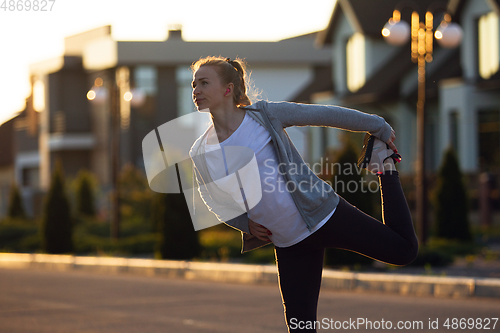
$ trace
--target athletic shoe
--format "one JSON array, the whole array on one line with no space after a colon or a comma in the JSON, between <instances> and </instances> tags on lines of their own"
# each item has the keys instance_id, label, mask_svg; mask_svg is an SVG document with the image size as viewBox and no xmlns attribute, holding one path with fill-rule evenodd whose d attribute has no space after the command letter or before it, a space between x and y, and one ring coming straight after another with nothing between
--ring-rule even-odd
<instances>
[{"instance_id":1,"label":"athletic shoe","mask_svg":"<svg viewBox=\"0 0 500 333\"><path fill-rule=\"evenodd\" d=\"M401 161L401 155L396 153L389 148L388 144L371 135L367 133L365 136L363 148L358 160L357 164L359 168L364 168L373 173L383 173L385 169L384 168L384 163L388 158L392 158L395 164L396 163Z\"/></svg>"}]
</instances>

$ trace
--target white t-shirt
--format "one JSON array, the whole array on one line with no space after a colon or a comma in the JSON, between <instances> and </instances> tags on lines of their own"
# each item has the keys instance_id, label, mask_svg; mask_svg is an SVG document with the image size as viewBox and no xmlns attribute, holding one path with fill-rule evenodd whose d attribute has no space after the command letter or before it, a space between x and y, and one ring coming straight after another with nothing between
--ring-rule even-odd
<instances>
[{"instance_id":1,"label":"white t-shirt","mask_svg":"<svg viewBox=\"0 0 500 333\"><path fill-rule=\"evenodd\" d=\"M259 203L248 211L249 218L270 230L272 234L269 238L277 247L286 247L296 244L324 225L333 214L335 209L314 227L309 231L293 200L292 195L286 190L286 180L278 170L278 159L269 132L246 113L243 121L230 137L220 143L220 147L229 146L242 146L251 148L255 154L259 170L262 192L262 198ZM217 168L221 165L220 161L214 161L207 158L207 164L211 177L215 175ZM218 144L208 144L205 138L205 152L220 149ZM214 133L213 124L210 132Z\"/></svg>"}]
</instances>

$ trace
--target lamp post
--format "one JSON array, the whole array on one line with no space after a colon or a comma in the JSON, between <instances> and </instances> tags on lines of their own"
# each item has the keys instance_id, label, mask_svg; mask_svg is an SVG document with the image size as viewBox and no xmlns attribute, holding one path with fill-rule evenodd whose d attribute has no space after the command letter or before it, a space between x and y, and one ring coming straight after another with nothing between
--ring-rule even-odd
<instances>
[{"instance_id":1,"label":"lamp post","mask_svg":"<svg viewBox=\"0 0 500 333\"><path fill-rule=\"evenodd\" d=\"M459 25L451 22L451 17L444 8L444 16L438 28L433 33L434 17L432 10L433 5L430 6L425 15L425 22L420 22L418 11L418 7L412 2L404 2L405 5L410 5L413 10L411 17L411 26L404 21L401 21L401 7L399 4L393 12L393 17L387 22L382 30L382 34L388 43L395 45L402 45L406 43L411 35L411 60L418 65L418 90L417 107L416 111L417 115L417 156L416 171L417 209L417 227L420 243L425 244L427 240L428 230L427 201L427 185L425 168L425 123L426 119L425 112L425 63L433 61L433 40L435 37L440 45L447 48L454 48L460 44L462 35L462 31ZM433 9L439 9L436 5Z\"/></svg>"}]
</instances>

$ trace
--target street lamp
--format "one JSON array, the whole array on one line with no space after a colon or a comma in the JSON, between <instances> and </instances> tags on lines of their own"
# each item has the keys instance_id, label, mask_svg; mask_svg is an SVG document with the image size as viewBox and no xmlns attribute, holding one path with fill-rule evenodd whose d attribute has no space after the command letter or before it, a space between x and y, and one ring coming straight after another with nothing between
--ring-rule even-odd
<instances>
[{"instance_id":1,"label":"street lamp","mask_svg":"<svg viewBox=\"0 0 500 333\"><path fill-rule=\"evenodd\" d=\"M387 22L382 30L382 34L388 43L395 45L402 45L406 43L411 35L411 55L412 61L418 64L418 89L417 112L417 155L416 176L417 198L417 226L420 244L424 244L427 240L428 229L427 210L427 188L425 172L425 62L432 62L433 46L434 37L442 47L448 48L452 48L456 47L460 44L462 36L462 30L458 24L451 22L451 16L446 12L446 8L441 8L431 5L425 15L425 22L420 22L418 11L418 7L412 2L406 2L403 4L412 6L411 28L408 23L401 21L401 2L393 12L393 17ZM439 26L433 34L434 17L432 9L443 9L444 13L443 18Z\"/></svg>"}]
</instances>

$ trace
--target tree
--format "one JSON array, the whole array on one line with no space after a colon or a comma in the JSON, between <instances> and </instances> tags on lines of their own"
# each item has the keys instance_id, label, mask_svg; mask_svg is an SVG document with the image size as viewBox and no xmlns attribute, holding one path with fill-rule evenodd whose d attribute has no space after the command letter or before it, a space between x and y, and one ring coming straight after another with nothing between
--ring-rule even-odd
<instances>
[{"instance_id":1,"label":"tree","mask_svg":"<svg viewBox=\"0 0 500 333\"><path fill-rule=\"evenodd\" d=\"M22 198L20 194L19 189L16 184L17 183L12 183L10 191L9 201L8 212L8 217L13 218L25 218L26 216L23 206Z\"/></svg>"},{"instance_id":2,"label":"tree","mask_svg":"<svg viewBox=\"0 0 500 333\"><path fill-rule=\"evenodd\" d=\"M151 219L151 204L153 191L149 188L146 175L137 168L131 164L126 164L122 169L119 176L120 200L120 213L123 221L132 220L139 220L148 223Z\"/></svg>"},{"instance_id":3,"label":"tree","mask_svg":"<svg viewBox=\"0 0 500 333\"><path fill-rule=\"evenodd\" d=\"M67 253L72 252L73 248L72 235L72 224L69 200L68 199L65 192L65 182L61 163L58 161L54 170L49 191L45 198L41 226L42 250L47 253L56 254Z\"/></svg>"},{"instance_id":4,"label":"tree","mask_svg":"<svg viewBox=\"0 0 500 333\"><path fill-rule=\"evenodd\" d=\"M357 169L356 163L357 163L359 152L349 135L345 135L343 147L338 154L334 168L332 183L337 194L341 196L347 201L369 215L373 216L376 214L375 207L375 198L372 184L372 191L370 191L368 182L365 181L366 171Z\"/></svg>"},{"instance_id":5,"label":"tree","mask_svg":"<svg viewBox=\"0 0 500 333\"><path fill-rule=\"evenodd\" d=\"M156 250L157 256L163 259L173 259L186 260L194 258L200 254L201 248L197 234L194 229L184 194L156 194L153 201L152 208L152 214L153 224L157 226L160 237Z\"/></svg>"},{"instance_id":6,"label":"tree","mask_svg":"<svg viewBox=\"0 0 500 333\"><path fill-rule=\"evenodd\" d=\"M94 180L91 173L86 170L80 170L76 179L76 203L77 213L82 215L89 216L95 216L94 193Z\"/></svg>"},{"instance_id":7,"label":"tree","mask_svg":"<svg viewBox=\"0 0 500 333\"><path fill-rule=\"evenodd\" d=\"M463 180L463 176L460 170L456 155L453 149L451 147L445 152L442 164L438 172L435 191L433 197L435 218L436 222L436 236L442 238L468 241L472 240L469 224L468 215L468 205L466 188Z\"/></svg>"}]
</instances>

